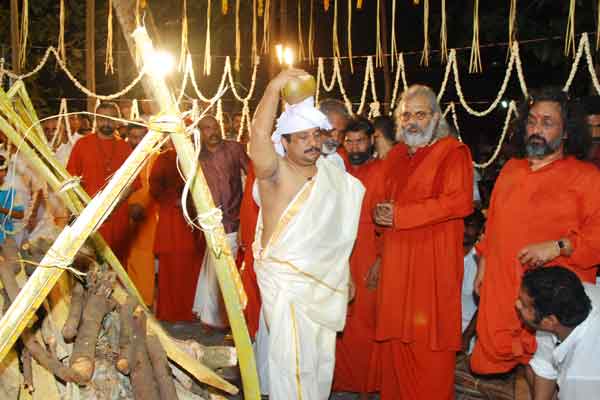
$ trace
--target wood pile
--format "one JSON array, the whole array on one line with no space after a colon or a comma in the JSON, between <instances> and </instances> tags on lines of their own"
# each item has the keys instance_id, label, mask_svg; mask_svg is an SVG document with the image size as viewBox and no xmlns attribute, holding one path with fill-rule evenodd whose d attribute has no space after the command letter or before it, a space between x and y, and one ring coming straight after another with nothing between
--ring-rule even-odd
<instances>
[{"instance_id":1,"label":"wood pile","mask_svg":"<svg viewBox=\"0 0 600 400\"><path fill-rule=\"evenodd\" d=\"M182 399L198 400L205 399L224 399L215 389L197 381L181 367L169 361L159 335L148 327L153 317L131 297L126 295L115 274L106 266L98 263L91 252L81 251L72 266L86 275L82 277L64 273L40 309L31 319L16 345L0 363L0 399L76 400L125 399L161 400ZM4 313L49 247L49 243L28 244L19 249L9 238L0 248L0 316ZM169 338L194 359L215 371L237 365L235 348L222 346L207 347L193 341L181 341Z\"/></svg>"},{"instance_id":2,"label":"wood pile","mask_svg":"<svg viewBox=\"0 0 600 400\"><path fill-rule=\"evenodd\" d=\"M468 357L461 353L457 358L455 374L455 391L457 400L516 400L515 393L515 378L514 374L505 374L501 376L490 377L474 375L470 370Z\"/></svg>"}]
</instances>

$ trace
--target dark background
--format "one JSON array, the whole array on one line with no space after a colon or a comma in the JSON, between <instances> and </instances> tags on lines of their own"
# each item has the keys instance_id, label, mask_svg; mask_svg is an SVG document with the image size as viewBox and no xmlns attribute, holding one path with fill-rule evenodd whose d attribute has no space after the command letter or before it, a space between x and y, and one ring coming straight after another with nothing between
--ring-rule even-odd
<instances>
[{"instance_id":1,"label":"dark background","mask_svg":"<svg viewBox=\"0 0 600 400\"><path fill-rule=\"evenodd\" d=\"M481 0L479 14L482 73L469 74L468 68L473 27L473 0L447 0L448 48L457 48L462 88L466 98L476 110L486 109L498 93L506 70L508 58L508 28L509 0ZM546 84L565 85L573 60L573 55L565 56L563 51L569 0L531 0L518 2L516 37L521 44L520 49L527 86L531 89ZM439 44L441 17L441 0L430 0L429 35L431 54L429 67L419 65L423 43L423 0L416 6L412 0L397 0L396 32L399 51L404 51L408 83L424 83L439 91L445 69L440 59ZM192 53L197 79L205 95L212 95L219 84L225 55L234 56L235 0L229 0L229 13L222 16L220 0L212 0L211 29L213 71L210 77L201 76L206 29L206 0L189 0L188 5L189 46ZM127 50L115 16L113 20L115 40L114 44L115 74L104 75L108 1L96 0L96 92L104 94L113 93L128 84L138 74ZM356 10L356 0L353 0L352 34L355 74L350 73L348 59L342 61L344 85L353 102L359 103L366 60L360 56L375 55L377 0L364 0L363 10ZM26 82L35 104L43 115L57 112L60 98L69 98L69 110L84 109L85 97L66 77L52 58L44 69ZM36 66L48 45L57 45L59 24L59 0L31 0L29 7L29 35L27 72ZM178 57L181 31L182 0L147 0L157 30L149 30L158 45ZM500 107L486 117L479 118L469 115L458 105L458 117L462 136L479 158L480 149L496 145L507 110ZM66 24L67 60L70 70L85 83L85 1L66 0ZM272 40L270 49L278 42L296 45L298 0L284 0L286 12L280 10L282 0L273 0L273 11L270 23ZM237 89L244 94L250 84L251 54L252 0L242 0L240 13L242 45L241 69L236 75ZM325 12L322 0L314 0L315 52L316 57L331 57L334 0L330 0L329 10ZM589 32L595 59L596 0L577 0L576 5L576 44L582 32ZM10 0L0 0L0 54L10 68ZM262 55L252 106L256 103L270 75L279 70L273 52ZM583 59L570 92L574 98L592 93L590 77ZM347 55L347 0L338 0L339 13L338 32L342 56ZM309 24L310 0L300 0L304 40L306 47ZM504 98L521 100L522 94L514 71ZM458 101L454 81L451 77L442 102ZM387 40L391 31L392 0L380 0L387 13ZM241 106L229 92L225 97L225 111L238 111ZM376 70L379 100L383 102L384 92L382 68ZM315 74L316 67L305 60L295 64ZM128 94L128 98L144 98L140 86ZM262 43L263 18L258 18L258 45ZM331 59L325 61L327 78L331 73ZM181 77L175 73L171 80L177 88ZM192 97L193 90L190 84L186 93ZM396 72L391 70L392 84ZM339 93L335 91L330 94L337 97Z\"/></svg>"}]
</instances>

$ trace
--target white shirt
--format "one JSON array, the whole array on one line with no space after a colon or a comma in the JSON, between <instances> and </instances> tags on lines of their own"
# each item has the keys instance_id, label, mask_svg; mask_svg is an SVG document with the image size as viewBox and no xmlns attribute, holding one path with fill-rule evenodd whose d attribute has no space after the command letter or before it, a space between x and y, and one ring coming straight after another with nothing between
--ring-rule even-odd
<instances>
[{"instance_id":1,"label":"white shirt","mask_svg":"<svg viewBox=\"0 0 600 400\"><path fill-rule=\"evenodd\" d=\"M474 246L467 255L464 256L464 273L461 293L462 313L462 331L464 332L477 310L477 305L475 304L474 293L474 282L477 272L477 264L475 258L476 253Z\"/></svg>"},{"instance_id":2,"label":"white shirt","mask_svg":"<svg viewBox=\"0 0 600 400\"><path fill-rule=\"evenodd\" d=\"M480 191L479 190L479 182L480 182L482 178L480 173L475 169L474 168L473 181L473 201L481 201Z\"/></svg>"},{"instance_id":3,"label":"white shirt","mask_svg":"<svg viewBox=\"0 0 600 400\"><path fill-rule=\"evenodd\" d=\"M73 133L71 140L67 141L66 143L62 143L57 149L55 154L57 159L63 166L67 165L70 155L74 145L79 139L84 136L77 133Z\"/></svg>"},{"instance_id":4,"label":"white shirt","mask_svg":"<svg viewBox=\"0 0 600 400\"><path fill-rule=\"evenodd\" d=\"M585 290L592 303L592 310L586 319L572 331L561 344L555 335L540 330L536 334L538 347L534 356L530 362L530 366L538 376L551 380L556 380L559 388L558 398L562 400L587 400L600 398L600 288L584 283Z\"/></svg>"}]
</instances>

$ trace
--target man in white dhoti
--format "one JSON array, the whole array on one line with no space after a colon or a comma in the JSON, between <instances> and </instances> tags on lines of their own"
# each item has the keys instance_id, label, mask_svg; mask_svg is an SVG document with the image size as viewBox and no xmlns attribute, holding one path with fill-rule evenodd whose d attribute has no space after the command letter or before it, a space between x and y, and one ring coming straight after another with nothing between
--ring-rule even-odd
<instances>
[{"instance_id":1,"label":"man in white dhoti","mask_svg":"<svg viewBox=\"0 0 600 400\"><path fill-rule=\"evenodd\" d=\"M232 254L236 258L238 245L237 239L240 220L239 213L243 192L242 173L247 171L248 158L243 145L237 142L223 140L217 119L212 116L204 116L198 124L201 134L202 148L198 158L215 204L222 209L222 220ZM193 310L200 318L203 324L207 327L225 329L228 325L217 279L213 252L206 251L196 289Z\"/></svg>"},{"instance_id":2,"label":"man in white dhoti","mask_svg":"<svg viewBox=\"0 0 600 400\"><path fill-rule=\"evenodd\" d=\"M343 329L350 287L349 258L356 236L364 188L359 181L320 156L320 129L331 129L326 116L316 109L312 97L288 107L277 121L277 128L271 139L271 132L282 88L288 83L307 74L303 71L292 69L282 72L269 84L255 114L250 142L250 152L254 167L258 189L260 209L254 246L255 268L262 299L261 319L257 340L257 359L262 392L269 395L271 400L310 399L328 399L330 391L334 365L336 332ZM284 152L283 156L278 155L276 148Z\"/></svg>"}]
</instances>

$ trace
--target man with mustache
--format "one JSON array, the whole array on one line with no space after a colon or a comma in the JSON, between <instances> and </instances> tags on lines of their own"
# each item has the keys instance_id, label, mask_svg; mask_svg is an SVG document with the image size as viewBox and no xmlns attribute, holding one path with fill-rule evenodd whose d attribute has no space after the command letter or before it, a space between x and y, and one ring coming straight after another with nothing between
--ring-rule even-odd
<instances>
[{"instance_id":1,"label":"man with mustache","mask_svg":"<svg viewBox=\"0 0 600 400\"><path fill-rule=\"evenodd\" d=\"M272 136L272 127L280 100L280 92L289 82L291 87L301 85L307 72L295 69L286 69L270 82L257 108L251 132L250 152L256 177L257 197L260 208L254 245L254 266L260 290L262 305L257 340L257 362L261 383L261 390L273 400L287 400L298 399L325 400L329 398L334 366L336 332L343 330L350 289L349 268L348 261L356 236L364 188L359 181L321 156L320 147L320 130L331 128L325 115L315 108L313 96L293 104L288 104L276 123L276 129Z\"/></svg>"},{"instance_id":2,"label":"man with mustache","mask_svg":"<svg viewBox=\"0 0 600 400\"><path fill-rule=\"evenodd\" d=\"M356 286L356 297L349 305L344 331L338 335L336 343L336 363L334 377L334 391L359 392L364 399L368 398L368 393L378 391L378 381L370 379L369 372L375 369L378 363L375 340L376 294L377 279L380 263L375 226L371 214L371 200L377 178L376 174L381 171L382 161L372 158L372 141L374 129L370 122L362 117L349 121L345 135L343 146L347 152L350 163L349 173L361 181L366 190L361 211L357 239L350 260L350 271Z\"/></svg>"},{"instance_id":3,"label":"man with mustache","mask_svg":"<svg viewBox=\"0 0 600 400\"><path fill-rule=\"evenodd\" d=\"M337 99L329 98L319 102L319 110L326 115L329 122L332 128L321 131L321 152L323 156L337 165L346 170L350 167L350 163L348 159L348 155L344 146L342 146L344 139L344 134L351 119L344 103Z\"/></svg>"},{"instance_id":4,"label":"man with mustache","mask_svg":"<svg viewBox=\"0 0 600 400\"><path fill-rule=\"evenodd\" d=\"M78 140L73 147L67 165L67 170L71 175L81 177L81 184L84 189L92 197L105 186L107 182L124 162L132 151L130 146L126 142L115 135L118 124L115 118L121 117L116 103L105 102L99 105L96 110L96 132L87 135ZM142 206L136 203L128 205L126 200L133 191L139 189L140 184L137 178L120 199L121 203L115 208L110 216L100 227L99 231L122 264L125 265L129 245L128 239L129 216L143 214Z\"/></svg>"},{"instance_id":5,"label":"man with mustache","mask_svg":"<svg viewBox=\"0 0 600 400\"><path fill-rule=\"evenodd\" d=\"M198 125L201 135L202 148L198 158L215 204L222 212L222 221L234 259L237 254L238 244L237 239L240 220L240 207L243 193L242 178L242 171L248 172L248 158L243 145L237 142L222 139L221 129L215 116L207 115L200 120ZM198 279L193 309L207 328L225 329L228 325L211 253L206 250L200 275Z\"/></svg>"},{"instance_id":6,"label":"man with mustache","mask_svg":"<svg viewBox=\"0 0 600 400\"><path fill-rule=\"evenodd\" d=\"M442 115L435 93L428 87L414 84L403 93L394 115L397 123L399 143L388 154L384 163L385 169L379 181L377 197L379 202L374 209L374 221L383 228L383 244L378 296L375 339L380 342L381 372L381 400L410 399L454 399L454 377L456 354L462 347L461 326L461 293L463 270L463 218L472 213L472 195L473 169L469 148L449 134L450 130Z\"/></svg>"},{"instance_id":7,"label":"man with mustache","mask_svg":"<svg viewBox=\"0 0 600 400\"><path fill-rule=\"evenodd\" d=\"M515 306L519 316L523 323L536 332L536 338L538 342L538 349L529 364L532 370L535 399L584 400L597 398L600 390L600 365L598 361L600 354L600 289L595 285L581 282L577 275L563 267L552 266L533 270L529 270L525 273Z\"/></svg>"},{"instance_id":8,"label":"man with mustache","mask_svg":"<svg viewBox=\"0 0 600 400\"><path fill-rule=\"evenodd\" d=\"M536 350L535 336L523 326L514 307L514 299L518 293L523 274L530 269L543 267L549 263L572 270L583 282L594 283L596 278L596 265L600 263L600 197L597 189L600 185L600 171L592 164L584 161L590 140L583 114L560 88L546 87L532 93L519 112L513 137L518 153L503 167L492 193L485 234L477 249L480 259L475 286L480 295L480 301L477 328L477 340L471 359L471 367L475 373L503 373L529 361Z\"/></svg>"}]
</instances>

